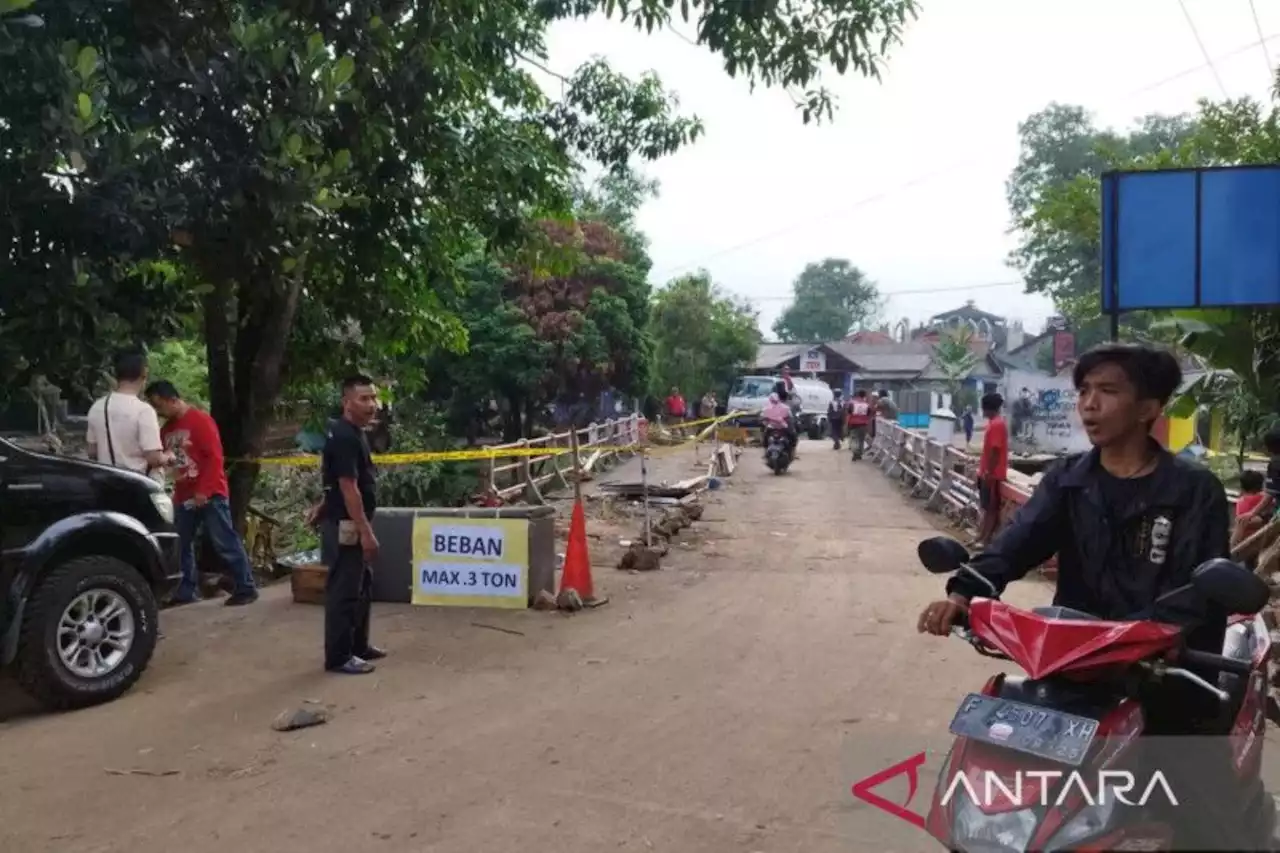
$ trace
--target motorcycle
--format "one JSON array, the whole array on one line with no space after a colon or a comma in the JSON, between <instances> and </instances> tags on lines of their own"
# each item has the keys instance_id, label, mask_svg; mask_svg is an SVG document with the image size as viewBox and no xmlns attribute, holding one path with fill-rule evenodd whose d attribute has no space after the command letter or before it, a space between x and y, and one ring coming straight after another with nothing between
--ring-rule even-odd
<instances>
[{"instance_id":1,"label":"motorcycle","mask_svg":"<svg viewBox=\"0 0 1280 853\"><path fill-rule=\"evenodd\" d=\"M1137 695L1142 687L1167 679L1182 679L1215 696L1221 707L1221 730L1228 735L1236 770L1243 782L1259 778L1265 730L1270 632L1259 614L1270 598L1266 582L1226 558L1207 561L1194 571L1190 584L1169 592L1133 621L1107 621L1066 607L1017 608L999 600L994 586L968 565L969 556L962 544L943 536L919 544L918 557L931 574L965 573L991 589L991 598L975 598L951 631L982 655L1019 664L1028 676L992 675L980 693L967 694L949 726L955 740L942 769L926 822L926 830L954 853L1002 850L1170 850L1178 833L1169 813L1161 817L1159 796L1137 804L1120 796L1090 796L1088 782L1139 764L1133 761L1146 719ZM1221 655L1184 648L1182 627L1153 618L1193 596L1232 613ZM1248 804L1269 834L1253 849L1273 849L1275 805L1258 784L1259 802ZM1216 685L1186 667L1218 673ZM1018 780L1017 797L1005 789L1010 778ZM1023 776L1039 782L1023 787Z\"/></svg>"},{"instance_id":2,"label":"motorcycle","mask_svg":"<svg viewBox=\"0 0 1280 853\"><path fill-rule=\"evenodd\" d=\"M789 434L784 430L770 427L765 430L764 440L766 465L777 475L781 475L787 470L792 461L792 454Z\"/></svg>"}]
</instances>

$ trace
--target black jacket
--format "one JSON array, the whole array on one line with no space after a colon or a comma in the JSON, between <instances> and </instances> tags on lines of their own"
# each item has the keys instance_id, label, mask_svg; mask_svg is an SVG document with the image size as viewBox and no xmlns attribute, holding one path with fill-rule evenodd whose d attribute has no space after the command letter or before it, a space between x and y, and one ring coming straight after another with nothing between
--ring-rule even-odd
<instances>
[{"instance_id":1,"label":"black jacket","mask_svg":"<svg viewBox=\"0 0 1280 853\"><path fill-rule=\"evenodd\" d=\"M986 551L972 561L972 566L1000 590L1057 553L1058 575L1054 604L1119 621L1149 608L1160 595L1188 583L1193 570L1204 561L1229 555L1229 509L1223 485L1209 469L1177 458L1161 447L1152 485L1146 496L1119 513L1108 512L1099 481L1098 451L1070 456L1049 468L1033 495ZM1227 616L1194 597L1180 598L1177 606L1162 609L1160 620L1196 626L1187 635L1188 646L1221 654ZM970 597L990 595L975 579L956 575L946 589Z\"/></svg>"}]
</instances>

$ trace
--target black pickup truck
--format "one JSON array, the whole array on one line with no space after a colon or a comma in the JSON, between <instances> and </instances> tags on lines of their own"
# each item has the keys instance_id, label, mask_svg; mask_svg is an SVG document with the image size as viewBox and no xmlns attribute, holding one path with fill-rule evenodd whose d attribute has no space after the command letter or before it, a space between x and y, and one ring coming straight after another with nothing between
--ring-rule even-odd
<instances>
[{"instance_id":1,"label":"black pickup truck","mask_svg":"<svg viewBox=\"0 0 1280 853\"><path fill-rule=\"evenodd\" d=\"M30 452L0 437L0 666L12 671L20 685L48 709L62 710L101 704L121 696L137 682L150 662L158 636L157 600L179 573L178 544L172 502L160 484L142 475L80 459Z\"/></svg>"}]
</instances>

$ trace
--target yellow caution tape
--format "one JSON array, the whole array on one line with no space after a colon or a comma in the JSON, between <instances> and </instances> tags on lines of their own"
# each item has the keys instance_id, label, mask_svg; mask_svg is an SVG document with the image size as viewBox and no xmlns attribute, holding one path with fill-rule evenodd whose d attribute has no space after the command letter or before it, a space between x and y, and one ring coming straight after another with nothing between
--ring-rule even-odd
<instances>
[{"instance_id":1,"label":"yellow caution tape","mask_svg":"<svg viewBox=\"0 0 1280 853\"><path fill-rule=\"evenodd\" d=\"M514 458L553 457L573 452L571 447L556 446L552 447L507 447L444 451L428 451L404 453L374 454L372 458L376 464L385 466L429 463L434 462L456 462ZM320 464L320 455L300 455L269 457L247 460L264 466L287 467L313 467ZM601 449L617 452L653 452L654 446L649 444L631 444L625 445L597 444L579 448L588 451ZM677 428L685 428L705 424L717 423L746 414L748 412L734 412L723 416L679 423ZM679 449L707 437L702 432L678 444L663 447L664 450ZM653 428L656 424L650 423L648 428Z\"/></svg>"}]
</instances>

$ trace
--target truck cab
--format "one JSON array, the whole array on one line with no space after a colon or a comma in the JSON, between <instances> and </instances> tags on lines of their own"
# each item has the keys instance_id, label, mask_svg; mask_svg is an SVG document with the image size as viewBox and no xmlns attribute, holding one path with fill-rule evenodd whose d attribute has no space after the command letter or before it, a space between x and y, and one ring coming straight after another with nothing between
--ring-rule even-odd
<instances>
[{"instance_id":1,"label":"truck cab","mask_svg":"<svg viewBox=\"0 0 1280 853\"><path fill-rule=\"evenodd\" d=\"M12 670L18 683L48 709L61 710L95 705L118 698L137 682L150 662L157 640L157 601L179 574L179 549L172 501L160 484L142 474L85 460L34 452L0 437L0 667Z\"/></svg>"},{"instance_id":2,"label":"truck cab","mask_svg":"<svg viewBox=\"0 0 1280 853\"><path fill-rule=\"evenodd\" d=\"M824 436L829 428L827 421L828 406L835 397L829 385L821 380L805 377L792 377L800 406L798 415L802 431L815 440ZM739 376L730 392L728 404L729 411L741 411L751 413L737 419L738 425L750 428L759 425L758 412L763 408L780 377L768 375Z\"/></svg>"}]
</instances>

